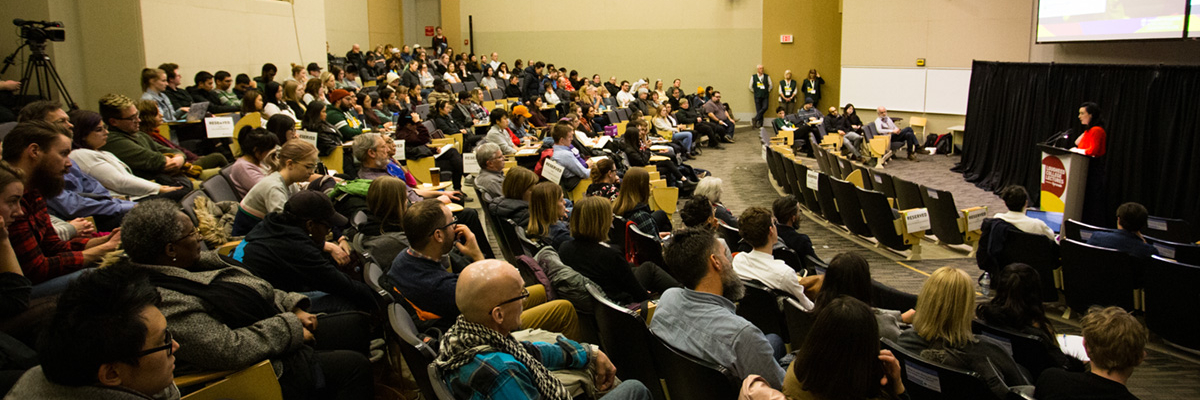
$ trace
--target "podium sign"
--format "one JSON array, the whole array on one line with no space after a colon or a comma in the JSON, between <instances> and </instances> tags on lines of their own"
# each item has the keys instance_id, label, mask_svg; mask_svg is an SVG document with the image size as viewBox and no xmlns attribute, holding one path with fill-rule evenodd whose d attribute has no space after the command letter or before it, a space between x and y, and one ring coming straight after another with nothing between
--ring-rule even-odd
<instances>
[{"instance_id":1,"label":"podium sign","mask_svg":"<svg viewBox=\"0 0 1200 400\"><path fill-rule=\"evenodd\" d=\"M1040 201L1039 208L1043 211L1060 212L1064 214L1064 220L1069 218L1079 220L1081 216L1086 183L1087 168L1090 157L1055 147L1043 145L1038 146L1042 149L1040 191Z\"/></svg>"}]
</instances>

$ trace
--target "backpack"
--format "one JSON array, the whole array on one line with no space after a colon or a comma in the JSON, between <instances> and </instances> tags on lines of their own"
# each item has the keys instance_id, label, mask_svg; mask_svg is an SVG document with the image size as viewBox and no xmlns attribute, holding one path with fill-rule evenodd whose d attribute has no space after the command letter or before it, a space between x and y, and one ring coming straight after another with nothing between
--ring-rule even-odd
<instances>
[{"instance_id":1,"label":"backpack","mask_svg":"<svg viewBox=\"0 0 1200 400\"><path fill-rule=\"evenodd\" d=\"M938 134L928 134L921 148L926 148L935 147L938 139Z\"/></svg>"},{"instance_id":2,"label":"backpack","mask_svg":"<svg viewBox=\"0 0 1200 400\"><path fill-rule=\"evenodd\" d=\"M953 142L952 135L948 134L942 134L937 137L934 147L936 147L936 154L951 154L953 147Z\"/></svg>"}]
</instances>

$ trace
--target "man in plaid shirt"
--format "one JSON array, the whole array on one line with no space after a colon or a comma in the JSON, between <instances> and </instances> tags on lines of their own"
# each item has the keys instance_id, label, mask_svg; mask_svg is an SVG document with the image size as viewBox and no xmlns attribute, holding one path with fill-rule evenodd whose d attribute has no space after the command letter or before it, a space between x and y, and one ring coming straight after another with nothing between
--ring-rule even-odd
<instances>
[{"instance_id":1,"label":"man in plaid shirt","mask_svg":"<svg viewBox=\"0 0 1200 400\"><path fill-rule=\"evenodd\" d=\"M69 156L72 141L66 128L43 121L20 122L3 140L3 160L26 173L24 178L25 192L21 201L23 215L14 219L9 228L10 240L26 277L35 284L32 297L39 297L60 292L64 289L74 273L99 260L105 254L117 248L120 243L120 230L116 228L111 235L98 238L78 238L68 241L61 240L53 229L46 206L45 196L53 197L63 190L64 184L63 174L71 167Z\"/></svg>"}]
</instances>

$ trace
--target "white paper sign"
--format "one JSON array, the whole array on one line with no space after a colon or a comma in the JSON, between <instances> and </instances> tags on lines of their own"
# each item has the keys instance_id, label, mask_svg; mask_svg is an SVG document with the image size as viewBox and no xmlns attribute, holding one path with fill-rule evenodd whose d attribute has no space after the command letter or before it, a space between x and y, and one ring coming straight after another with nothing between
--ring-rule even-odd
<instances>
[{"instance_id":1,"label":"white paper sign","mask_svg":"<svg viewBox=\"0 0 1200 400\"><path fill-rule=\"evenodd\" d=\"M316 147L317 141L317 133L315 132L301 130L297 130L296 132L299 138L303 140L308 142Z\"/></svg>"},{"instance_id":2,"label":"white paper sign","mask_svg":"<svg viewBox=\"0 0 1200 400\"><path fill-rule=\"evenodd\" d=\"M927 369L921 366L905 361L905 369L909 380L925 388L939 393L941 392L940 379L938 374L935 370Z\"/></svg>"},{"instance_id":3,"label":"white paper sign","mask_svg":"<svg viewBox=\"0 0 1200 400\"><path fill-rule=\"evenodd\" d=\"M931 226L928 209L924 208L918 208L901 212L904 216L907 229L907 233L923 232L924 231L930 229Z\"/></svg>"},{"instance_id":4,"label":"white paper sign","mask_svg":"<svg viewBox=\"0 0 1200 400\"><path fill-rule=\"evenodd\" d=\"M1174 247L1165 245L1158 243L1152 244L1157 250L1160 256L1170 259L1174 259L1176 251Z\"/></svg>"},{"instance_id":5,"label":"white paper sign","mask_svg":"<svg viewBox=\"0 0 1200 400\"><path fill-rule=\"evenodd\" d=\"M981 209L973 212L967 213L967 219L968 231L976 231L982 229L982 223L986 216L987 212L987 208L985 207Z\"/></svg>"},{"instance_id":6,"label":"white paper sign","mask_svg":"<svg viewBox=\"0 0 1200 400\"><path fill-rule=\"evenodd\" d=\"M393 140L396 148L396 152L393 158L398 161L405 161L405 140Z\"/></svg>"},{"instance_id":7,"label":"white paper sign","mask_svg":"<svg viewBox=\"0 0 1200 400\"><path fill-rule=\"evenodd\" d=\"M547 158L544 162L542 173L542 177L556 184L560 182L564 169L560 164L551 158Z\"/></svg>"},{"instance_id":8,"label":"white paper sign","mask_svg":"<svg viewBox=\"0 0 1200 400\"><path fill-rule=\"evenodd\" d=\"M462 154L463 170L464 173L472 174L472 173L476 174L480 172L481 168L477 162L474 152L467 152Z\"/></svg>"},{"instance_id":9,"label":"white paper sign","mask_svg":"<svg viewBox=\"0 0 1200 400\"><path fill-rule=\"evenodd\" d=\"M933 189L927 189L927 195L932 199L939 199L939 198L937 190Z\"/></svg>"},{"instance_id":10,"label":"white paper sign","mask_svg":"<svg viewBox=\"0 0 1200 400\"><path fill-rule=\"evenodd\" d=\"M1146 227L1152 230L1163 231L1168 230L1166 221L1154 219L1148 219Z\"/></svg>"},{"instance_id":11,"label":"white paper sign","mask_svg":"<svg viewBox=\"0 0 1200 400\"><path fill-rule=\"evenodd\" d=\"M818 180L819 172L811 170L807 170L806 185L809 189L816 191L818 190Z\"/></svg>"},{"instance_id":12,"label":"white paper sign","mask_svg":"<svg viewBox=\"0 0 1200 400\"><path fill-rule=\"evenodd\" d=\"M206 128L207 138L232 138L233 136L235 123L231 117L210 117L204 119Z\"/></svg>"}]
</instances>

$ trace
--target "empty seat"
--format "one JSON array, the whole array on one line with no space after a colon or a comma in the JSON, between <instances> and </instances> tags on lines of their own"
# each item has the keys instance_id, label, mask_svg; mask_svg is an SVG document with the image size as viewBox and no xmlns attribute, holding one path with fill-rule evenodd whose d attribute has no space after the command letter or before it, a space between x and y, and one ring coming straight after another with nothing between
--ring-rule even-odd
<instances>
[{"instance_id":1,"label":"empty seat","mask_svg":"<svg viewBox=\"0 0 1200 400\"><path fill-rule=\"evenodd\" d=\"M860 188L855 188L859 196L859 200L865 219L875 238L880 244L898 251L912 250L913 258L919 258L919 244L920 238L912 235L907 235L903 230L902 215L897 213L888 203L882 192L865 190Z\"/></svg>"},{"instance_id":2,"label":"empty seat","mask_svg":"<svg viewBox=\"0 0 1200 400\"><path fill-rule=\"evenodd\" d=\"M1145 274L1144 305L1146 325L1149 329L1173 344L1200 351L1200 320L1195 317L1196 310L1200 308L1200 296L1196 296L1196 288L1200 283L1200 266L1180 263L1156 256L1147 263Z\"/></svg>"},{"instance_id":3,"label":"empty seat","mask_svg":"<svg viewBox=\"0 0 1200 400\"><path fill-rule=\"evenodd\" d=\"M871 169L860 165L854 165L855 170L860 171L863 182L862 188L870 190L874 189L873 177L871 173Z\"/></svg>"},{"instance_id":4,"label":"empty seat","mask_svg":"<svg viewBox=\"0 0 1200 400\"><path fill-rule=\"evenodd\" d=\"M612 302L606 298L601 290L594 285L588 284L586 288L598 305L595 310L595 315L600 343L605 353L616 367L618 376L622 379L636 379L643 383L651 391L653 399L663 399L662 387L658 383L660 378L653 356L653 342L658 341L650 332L643 318L633 311Z\"/></svg>"},{"instance_id":5,"label":"empty seat","mask_svg":"<svg viewBox=\"0 0 1200 400\"><path fill-rule=\"evenodd\" d=\"M459 82L455 82L457 83L450 83L450 90L456 95L461 92L464 91L465 87L463 83Z\"/></svg>"},{"instance_id":6,"label":"empty seat","mask_svg":"<svg viewBox=\"0 0 1200 400\"><path fill-rule=\"evenodd\" d=\"M1152 216L1148 216L1147 225L1141 231L1144 235L1156 238L1179 243L1194 243L1196 240L1190 225L1186 220Z\"/></svg>"},{"instance_id":7,"label":"empty seat","mask_svg":"<svg viewBox=\"0 0 1200 400\"><path fill-rule=\"evenodd\" d=\"M799 189L796 185L798 178L796 166L796 162L791 158L784 156L781 161L785 178L784 181L786 190L787 188L787 193L798 197L801 196Z\"/></svg>"},{"instance_id":8,"label":"empty seat","mask_svg":"<svg viewBox=\"0 0 1200 400\"><path fill-rule=\"evenodd\" d=\"M635 261L634 264L639 265L645 262L651 262L661 267L666 268L666 264L663 258L661 242L657 236L657 232L647 233L641 232L636 225L629 225L628 229L626 233L628 236L627 240L632 243Z\"/></svg>"},{"instance_id":9,"label":"empty seat","mask_svg":"<svg viewBox=\"0 0 1200 400\"><path fill-rule=\"evenodd\" d=\"M832 152L826 150L821 151L824 155L829 166L829 170L828 174L832 177L840 179L846 175L842 170L842 166L838 160L839 157Z\"/></svg>"},{"instance_id":10,"label":"empty seat","mask_svg":"<svg viewBox=\"0 0 1200 400\"><path fill-rule=\"evenodd\" d=\"M907 350L887 339L881 339L881 347L891 351L900 363L902 380L909 396L914 399L931 399L942 400L973 399L998 400L982 377L977 373L936 363L920 358L918 354Z\"/></svg>"},{"instance_id":11,"label":"empty seat","mask_svg":"<svg viewBox=\"0 0 1200 400\"><path fill-rule=\"evenodd\" d=\"M783 187L783 183L784 177L783 178L779 160L779 155L775 149L771 146L764 146L764 151L766 158L768 169L768 174L774 181L777 185Z\"/></svg>"},{"instance_id":12,"label":"empty seat","mask_svg":"<svg viewBox=\"0 0 1200 400\"><path fill-rule=\"evenodd\" d=\"M797 179L796 184L800 192L800 197L805 207L810 211L818 215L822 215L822 211L814 190L808 187L807 183L809 168L803 164L798 163L795 167L797 175Z\"/></svg>"},{"instance_id":13,"label":"empty seat","mask_svg":"<svg viewBox=\"0 0 1200 400\"><path fill-rule=\"evenodd\" d=\"M396 302L388 306L388 318L393 331L401 340L397 342L404 360L412 374L422 394L429 397L436 395L429 376L427 366L431 364L437 356L437 351L422 340L415 324L405 308Z\"/></svg>"},{"instance_id":14,"label":"empty seat","mask_svg":"<svg viewBox=\"0 0 1200 400\"><path fill-rule=\"evenodd\" d=\"M231 187L233 187L233 181L232 177L231 172L232 165L221 169L219 174L228 182ZM238 194L235 189L234 192L239 202L242 198L242 195Z\"/></svg>"},{"instance_id":15,"label":"empty seat","mask_svg":"<svg viewBox=\"0 0 1200 400\"><path fill-rule=\"evenodd\" d=\"M737 398L741 380L736 377L725 367L707 362L672 348L661 340L656 338L652 343L654 357L659 368L660 376L665 382L667 396L673 399L696 399L700 400L713 399L732 399Z\"/></svg>"},{"instance_id":16,"label":"empty seat","mask_svg":"<svg viewBox=\"0 0 1200 400\"><path fill-rule=\"evenodd\" d=\"M813 148L814 157L817 161L818 171L827 174L831 174L832 169L831 169L828 158L825 155L825 150L819 147Z\"/></svg>"},{"instance_id":17,"label":"empty seat","mask_svg":"<svg viewBox=\"0 0 1200 400\"><path fill-rule=\"evenodd\" d=\"M842 174L842 179L845 179L847 177L856 169L853 163L848 159L841 157L835 157L835 161L836 161Z\"/></svg>"},{"instance_id":18,"label":"empty seat","mask_svg":"<svg viewBox=\"0 0 1200 400\"><path fill-rule=\"evenodd\" d=\"M1086 224L1073 219L1066 219L1061 228L1061 234L1063 238L1074 240L1086 243L1090 238L1093 233L1100 231L1113 231L1113 229Z\"/></svg>"},{"instance_id":19,"label":"empty seat","mask_svg":"<svg viewBox=\"0 0 1200 400\"><path fill-rule=\"evenodd\" d=\"M782 337L788 337L783 314L780 307L780 297L788 296L778 296L769 288L760 282L743 280L745 288L745 293L741 300L737 303L736 314L750 322L765 334L776 334Z\"/></svg>"},{"instance_id":20,"label":"empty seat","mask_svg":"<svg viewBox=\"0 0 1200 400\"><path fill-rule=\"evenodd\" d=\"M888 198L897 198L893 180L891 175L872 169L868 169L872 183L871 185L871 189L881 192Z\"/></svg>"},{"instance_id":21,"label":"empty seat","mask_svg":"<svg viewBox=\"0 0 1200 400\"><path fill-rule=\"evenodd\" d=\"M905 210L917 208L925 208L924 200L921 188L915 183L899 178L893 177L893 183L895 188L897 205L896 209Z\"/></svg>"},{"instance_id":22,"label":"empty seat","mask_svg":"<svg viewBox=\"0 0 1200 400\"><path fill-rule=\"evenodd\" d=\"M961 209L955 204L952 192L922 186L920 191L923 204L928 209L930 216L931 229L938 239L939 243L954 245L972 245L972 257L977 247L982 230L970 230L966 212L986 214L986 208L977 207L966 209Z\"/></svg>"},{"instance_id":23,"label":"empty seat","mask_svg":"<svg viewBox=\"0 0 1200 400\"><path fill-rule=\"evenodd\" d=\"M470 91L480 86L475 82L477 81L467 81L463 83L464 85L464 90L466 91Z\"/></svg>"},{"instance_id":24,"label":"empty seat","mask_svg":"<svg viewBox=\"0 0 1200 400\"><path fill-rule=\"evenodd\" d=\"M1194 265L1200 265L1200 245L1188 243L1177 243L1164 240L1149 236L1144 236L1145 240L1150 244L1155 247L1160 256L1185 264Z\"/></svg>"},{"instance_id":25,"label":"empty seat","mask_svg":"<svg viewBox=\"0 0 1200 400\"><path fill-rule=\"evenodd\" d=\"M1070 239L1065 239L1061 241L1062 269L1062 289L1066 298L1066 303L1074 312L1085 313L1091 305L1110 306L1119 306L1131 311L1136 308L1140 294L1143 261L1120 251L1090 245Z\"/></svg>"},{"instance_id":26,"label":"empty seat","mask_svg":"<svg viewBox=\"0 0 1200 400\"><path fill-rule=\"evenodd\" d=\"M736 252L740 246L741 242L741 238L739 229L728 225L723 221L718 221L718 230L721 237L725 239L727 245L731 252Z\"/></svg>"},{"instance_id":27,"label":"empty seat","mask_svg":"<svg viewBox=\"0 0 1200 400\"><path fill-rule=\"evenodd\" d=\"M849 231L854 234L866 237L872 237L873 235L863 216L862 208L859 202L855 186L849 182L837 179L830 179L831 189L836 199L838 211L844 224Z\"/></svg>"},{"instance_id":28,"label":"empty seat","mask_svg":"<svg viewBox=\"0 0 1200 400\"><path fill-rule=\"evenodd\" d=\"M1013 263L1023 263L1031 266L1038 272L1041 282L1041 298L1043 302L1052 302L1057 300L1058 294L1055 282L1055 271L1060 267L1059 245L1054 241L1042 235L1028 233L1015 229L1005 230L1004 246L995 257L1000 268ZM993 274L992 280L993 284L998 284L998 272ZM985 230L984 235L989 234ZM981 241L987 239L981 237Z\"/></svg>"},{"instance_id":29,"label":"empty seat","mask_svg":"<svg viewBox=\"0 0 1200 400\"><path fill-rule=\"evenodd\" d=\"M205 180L201 185L204 191L210 199L217 202L226 201L239 202L236 192L228 181L219 174Z\"/></svg>"},{"instance_id":30,"label":"empty seat","mask_svg":"<svg viewBox=\"0 0 1200 400\"><path fill-rule=\"evenodd\" d=\"M842 217L835 199L835 195L832 190L832 186L829 175L823 173L818 176L818 189L816 193L823 215L827 221L836 225L843 225Z\"/></svg>"},{"instance_id":31,"label":"empty seat","mask_svg":"<svg viewBox=\"0 0 1200 400\"><path fill-rule=\"evenodd\" d=\"M504 93L501 89L497 88L498 89L490 89L489 91L493 100L498 100L503 99L505 98Z\"/></svg>"}]
</instances>

